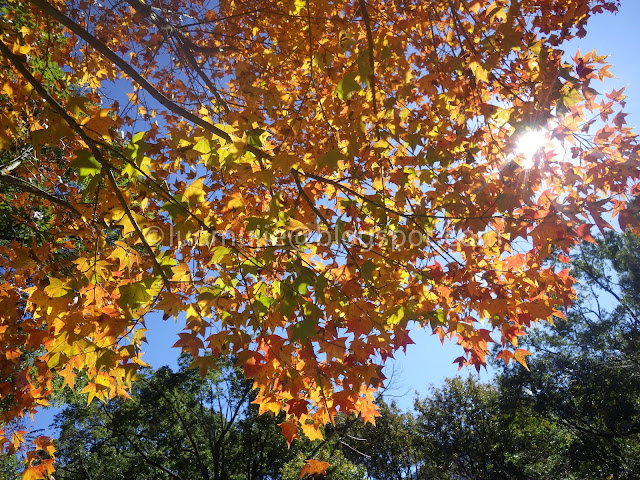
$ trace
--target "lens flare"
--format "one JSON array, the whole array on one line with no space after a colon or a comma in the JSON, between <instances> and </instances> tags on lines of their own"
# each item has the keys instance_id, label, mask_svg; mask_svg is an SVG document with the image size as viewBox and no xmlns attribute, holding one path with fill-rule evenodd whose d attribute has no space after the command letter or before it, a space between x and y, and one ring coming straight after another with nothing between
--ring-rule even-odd
<instances>
[{"instance_id":1,"label":"lens flare","mask_svg":"<svg viewBox=\"0 0 640 480\"><path fill-rule=\"evenodd\" d=\"M524 160L522 166L524 168L530 168L534 166L534 157L543 147L549 143L549 139L546 130L531 130L521 135L517 142L516 153L523 156Z\"/></svg>"}]
</instances>

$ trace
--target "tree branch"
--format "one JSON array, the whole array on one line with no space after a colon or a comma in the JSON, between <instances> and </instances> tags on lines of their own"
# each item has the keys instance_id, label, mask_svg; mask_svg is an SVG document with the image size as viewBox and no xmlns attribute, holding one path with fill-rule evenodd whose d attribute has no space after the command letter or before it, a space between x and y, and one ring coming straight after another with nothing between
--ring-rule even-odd
<instances>
[{"instance_id":1,"label":"tree branch","mask_svg":"<svg viewBox=\"0 0 640 480\"><path fill-rule=\"evenodd\" d=\"M372 104L373 112L376 118L377 123L378 111L376 96L376 81L375 70L374 47L374 43L371 25L371 21L366 6L366 0L359 0L359 5L363 21L365 25L368 45L369 46L368 51L369 62L372 72L369 77L371 91L372 93ZM379 131L376 127L376 132L379 141L380 138Z\"/></svg>"},{"instance_id":2,"label":"tree branch","mask_svg":"<svg viewBox=\"0 0 640 480\"><path fill-rule=\"evenodd\" d=\"M134 9L144 15L161 30L167 32L176 38L181 47L178 53L182 55L188 64L195 70L197 74L216 98L219 105L228 113L229 109L228 105L222 98L216 87L208 76L202 70L195 59L191 51L195 45L183 32L154 12L150 6L141 2L140 0L126 0Z\"/></svg>"},{"instance_id":3,"label":"tree branch","mask_svg":"<svg viewBox=\"0 0 640 480\"><path fill-rule=\"evenodd\" d=\"M96 159L104 169L118 199L144 247L151 257L155 269L161 277L165 287L169 291L171 291L171 285L156 257L151 247L148 243L142 231L136 221L120 190L114 177L111 167L102 154L96 143L67 112L49 93L44 87L31 73L15 54L6 46L4 42L0 41L0 51L10 62L17 71L31 84L34 89L62 118L78 135L90 149ZM34 0L39 2L42 0Z\"/></svg>"},{"instance_id":4,"label":"tree branch","mask_svg":"<svg viewBox=\"0 0 640 480\"><path fill-rule=\"evenodd\" d=\"M85 41L93 48L120 69L132 79L144 90L163 106L174 113L199 126L229 143L233 142L232 137L226 132L185 109L168 98L149 82L128 63L88 31L44 0L28 0L44 13L66 27L72 32ZM266 158L270 156L258 148L247 144L247 150L260 158Z\"/></svg>"},{"instance_id":5,"label":"tree branch","mask_svg":"<svg viewBox=\"0 0 640 480\"><path fill-rule=\"evenodd\" d=\"M0 174L0 183L2 183L13 186L22 191L30 193L45 199L52 203L62 207L69 211L75 216L81 218L82 214L72 205L67 201L51 194L45 191L21 178L5 174Z\"/></svg>"}]
</instances>

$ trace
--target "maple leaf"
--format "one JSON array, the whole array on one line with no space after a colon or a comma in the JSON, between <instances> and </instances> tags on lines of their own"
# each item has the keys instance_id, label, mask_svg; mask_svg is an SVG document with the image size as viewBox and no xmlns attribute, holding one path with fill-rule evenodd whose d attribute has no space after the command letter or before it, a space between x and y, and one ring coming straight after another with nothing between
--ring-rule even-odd
<instances>
[{"instance_id":1,"label":"maple leaf","mask_svg":"<svg viewBox=\"0 0 640 480\"><path fill-rule=\"evenodd\" d=\"M590 233L591 227L594 225L590 224L582 224L584 225L580 225L577 229L578 235L582 240L587 241L591 243L597 244L597 243Z\"/></svg>"},{"instance_id":2,"label":"maple leaf","mask_svg":"<svg viewBox=\"0 0 640 480\"><path fill-rule=\"evenodd\" d=\"M49 286L45 287L44 292L49 296L53 298L61 297L66 295L72 290L69 286L59 279L54 277L49 277Z\"/></svg>"},{"instance_id":3,"label":"maple leaf","mask_svg":"<svg viewBox=\"0 0 640 480\"><path fill-rule=\"evenodd\" d=\"M45 478L43 474L42 469L38 466L32 466L34 467L29 467L24 470L21 477L21 480L39 480Z\"/></svg>"},{"instance_id":4,"label":"maple leaf","mask_svg":"<svg viewBox=\"0 0 640 480\"><path fill-rule=\"evenodd\" d=\"M312 441L317 440L323 440L324 438L323 434L318 425L311 423L312 424L306 423L301 423L301 429L303 433L308 439Z\"/></svg>"},{"instance_id":5,"label":"maple leaf","mask_svg":"<svg viewBox=\"0 0 640 480\"><path fill-rule=\"evenodd\" d=\"M617 215L619 228L640 231L637 215L640 186L637 137L624 121L622 90L599 96L597 82L611 74L604 58L592 52L567 61L563 49L596 12L616 9L609 0L524 2L508 1L484 9L481 2L437 0L395 12L383 0L291 3L287 21L257 0L220 3L157 0L151 10L144 1L131 0L127 9L77 2L9 1L0 50L0 147L9 164L0 168L0 200L10 214L11 233L32 231L30 238L0 239L0 309L7 314L0 330L7 366L0 394L15 401L2 416L8 421L46 402L58 375L72 388L76 374L88 374L87 396L102 399L125 395L141 361L141 321L154 312L186 320L176 346L196 356L193 363L204 374L217 354L230 352L259 391L260 412L289 413L281 428L289 444L301 433L320 439L321 426L346 411L373 423L377 415L373 390L385 384L381 364L410 343L410 321L458 342L460 365L484 365L493 333L505 347L499 357L527 364L516 339L538 321L551 322L575 294L569 273L546 259L568 260L568 253L582 241L592 241L592 225L604 233ZM547 144L521 145L532 138L551 140ZM570 15L546 15L565 6ZM519 151L535 152L528 161Z\"/></svg>"},{"instance_id":6,"label":"maple leaf","mask_svg":"<svg viewBox=\"0 0 640 480\"><path fill-rule=\"evenodd\" d=\"M517 361L528 370L529 370L528 366L527 365L525 357L532 354L528 351L523 349L516 349L514 353L514 359Z\"/></svg>"},{"instance_id":7,"label":"maple leaf","mask_svg":"<svg viewBox=\"0 0 640 480\"><path fill-rule=\"evenodd\" d=\"M301 399L291 399L287 402L288 408L288 412L294 415L299 418L304 414L304 415L308 414L308 401Z\"/></svg>"},{"instance_id":8,"label":"maple leaf","mask_svg":"<svg viewBox=\"0 0 640 480\"><path fill-rule=\"evenodd\" d=\"M53 440L49 437L43 436L39 436L34 439L34 445L40 450L44 451L50 455L53 456L55 452L55 447L53 444Z\"/></svg>"},{"instance_id":9,"label":"maple leaf","mask_svg":"<svg viewBox=\"0 0 640 480\"><path fill-rule=\"evenodd\" d=\"M289 447L294 439L299 437L298 432L298 423L294 421L288 420L279 424L281 429L282 433L285 438Z\"/></svg>"},{"instance_id":10,"label":"maple leaf","mask_svg":"<svg viewBox=\"0 0 640 480\"><path fill-rule=\"evenodd\" d=\"M321 461L313 459L305 460L305 464L301 470L298 478L302 478L307 475L317 475L326 476L326 470L330 467L330 463L325 461Z\"/></svg>"},{"instance_id":11,"label":"maple leaf","mask_svg":"<svg viewBox=\"0 0 640 480\"><path fill-rule=\"evenodd\" d=\"M204 182L205 178L201 177L193 181L184 191L183 196L187 201L190 207L193 207L197 204L202 203L205 199L206 194L204 188Z\"/></svg>"}]
</instances>

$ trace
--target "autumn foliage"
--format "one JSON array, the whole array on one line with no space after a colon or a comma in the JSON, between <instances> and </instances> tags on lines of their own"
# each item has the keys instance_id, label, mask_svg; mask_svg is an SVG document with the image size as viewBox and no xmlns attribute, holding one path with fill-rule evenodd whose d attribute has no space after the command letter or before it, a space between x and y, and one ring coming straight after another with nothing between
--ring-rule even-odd
<instances>
[{"instance_id":1,"label":"autumn foliage","mask_svg":"<svg viewBox=\"0 0 640 480\"><path fill-rule=\"evenodd\" d=\"M281 429L289 442L299 435L322 439L322 427L342 411L375 421L374 393L383 383L382 364L410 342L410 321L458 342L461 347L460 364L483 365L491 341L502 343L501 358L526 362L516 340L536 321L551 321L572 298L573 282L567 271L544 261L554 257L565 263L573 245L590 237L590 229L637 228L640 164L636 137L625 124L622 91L598 94L599 81L610 76L605 59L592 52L568 60L562 49L565 41L583 35L590 15L616 9L615 2L603 0L401 0L89 1L6 0L2 3L0 148L7 164L30 145L33 155L1 171L0 196L25 213L14 220L33 226L32 213L45 209L50 217L47 228L29 242L9 238L0 249L0 390L4 423L47 402L57 375L71 388L80 372L87 376L88 399L125 395L142 361L146 317L153 311L187 321L176 345L195 356L194 367L212 369L218 353L231 353L259 390L260 411L288 412ZM547 143L533 155L518 152L519 141L527 131L541 132ZM8 447L17 449L20 439L6 432ZM320 472L324 466L310 461L307 472Z\"/></svg>"}]
</instances>

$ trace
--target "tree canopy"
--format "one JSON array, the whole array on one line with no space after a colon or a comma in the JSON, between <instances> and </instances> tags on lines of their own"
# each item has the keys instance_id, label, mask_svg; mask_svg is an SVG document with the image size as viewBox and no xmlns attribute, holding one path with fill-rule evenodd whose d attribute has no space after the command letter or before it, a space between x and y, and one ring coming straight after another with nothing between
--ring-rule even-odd
<instances>
[{"instance_id":1,"label":"tree canopy","mask_svg":"<svg viewBox=\"0 0 640 480\"><path fill-rule=\"evenodd\" d=\"M196 370L188 369L189 362L183 356L181 368L174 372L166 366L152 372L146 370L132 390L132 401L116 398L106 403L94 402L88 405L83 396L76 396L55 419L60 433L56 443L59 466L55 477L64 480L98 478L106 480L128 478L146 479L259 480L281 478L280 473L286 463L294 461L301 448L290 450L278 427L279 419L266 414L258 416L258 406L250 402L256 397L251 384L227 361L220 361L219 368L202 379Z\"/></svg>"},{"instance_id":2,"label":"tree canopy","mask_svg":"<svg viewBox=\"0 0 640 480\"><path fill-rule=\"evenodd\" d=\"M640 265L638 259L640 244L637 236L610 233L596 244L585 244L573 263L572 274L579 279L578 301L568 312L566 320L559 320L555 330L541 330L525 340L537 354L531 358L531 372L506 369L500 380L504 403L517 409L526 409L555 422L571 434L565 447L566 468L580 476L587 475L591 478L636 478L640 473L640 463L637 459L640 451L640 326L638 322L640 290Z\"/></svg>"},{"instance_id":3,"label":"tree canopy","mask_svg":"<svg viewBox=\"0 0 640 480\"><path fill-rule=\"evenodd\" d=\"M280 427L288 442L303 434L313 439L342 411L375 421L374 391L383 384L382 364L411 342L408 329L411 320L461 345L460 364L483 365L492 340L503 346L498 356L523 363L527 351L517 348L517 340L535 321L553 321L574 293L569 271L544 262L553 254L568 262L571 246L591 237L590 228L609 229L613 218L621 228L637 229L639 170L637 138L625 124L623 92L597 93L597 83L610 75L605 59L594 52L565 57L563 43L584 33L590 15L616 10L616 2L607 0L347 0L152 1L2 0L0 147L3 151L0 195L24 216L47 207L46 241L0 245L0 323L2 422L46 404L57 376L73 389L79 371L89 376L83 390L91 400L125 396L140 367L146 318L152 311L187 321L176 345L194 356L193 364L204 373L220 354L232 354L259 391L260 412L287 413ZM33 476L48 472L50 464L31 454ZM8 448L17 448L21 436L6 433Z\"/></svg>"},{"instance_id":4,"label":"tree canopy","mask_svg":"<svg viewBox=\"0 0 640 480\"><path fill-rule=\"evenodd\" d=\"M640 474L640 375L638 323L638 301L640 297L639 240L633 235L609 234L595 245L585 242L572 262L572 273L578 280L578 299L567 312L566 320L558 320L555 328L538 328L521 342L532 351L528 370L519 365L504 365L493 382L482 384L471 378L454 378L415 401L414 412L403 413L396 407L383 404L375 427L358 425L350 433L360 441L354 443L366 457L349 450L344 451L352 461L364 463L369 478L378 480L411 479L607 479L634 479Z\"/></svg>"},{"instance_id":5,"label":"tree canopy","mask_svg":"<svg viewBox=\"0 0 640 480\"><path fill-rule=\"evenodd\" d=\"M403 412L382 400L375 426L342 415L324 429L325 441L300 441L289 448L278 427L286 413L258 415L259 406L252 403L256 393L229 360L219 359L218 368L201 378L185 355L175 373L165 366L154 372L146 369L131 390L132 400L115 399L87 404L83 395L66 391L66 409L55 420L60 433L56 440L57 478L72 480L96 478L219 478L292 480L323 471L329 480L466 479L634 479L640 470L637 460L640 451L637 312L638 298L638 237L609 234L596 245L584 243L572 263L572 274L579 279L577 301L554 328L540 328L521 341L532 353L528 370L519 365L505 365L492 383L482 384L471 378L453 378L416 400L413 411ZM5 459L0 466L6 480L17 478L16 466Z\"/></svg>"},{"instance_id":6,"label":"tree canopy","mask_svg":"<svg viewBox=\"0 0 640 480\"><path fill-rule=\"evenodd\" d=\"M165 366L155 371L145 370L140 381L132 389L132 401L116 398L105 403L93 401L89 406L81 395L70 397L63 411L56 416L55 424L60 433L56 441L58 464L55 477L64 480L82 480L96 478L105 480L129 478L144 479L261 480L302 478L301 472L306 464L326 473L329 480L363 480L364 470L346 461L333 445L323 444L317 464L304 462L317 448L318 442L298 442L290 449L278 426L285 414L274 417L266 413L258 416L259 407L251 402L256 398L251 383L227 360L222 360L217 371L208 373L203 380L196 370L188 369L188 356L183 356L176 372Z\"/></svg>"}]
</instances>

